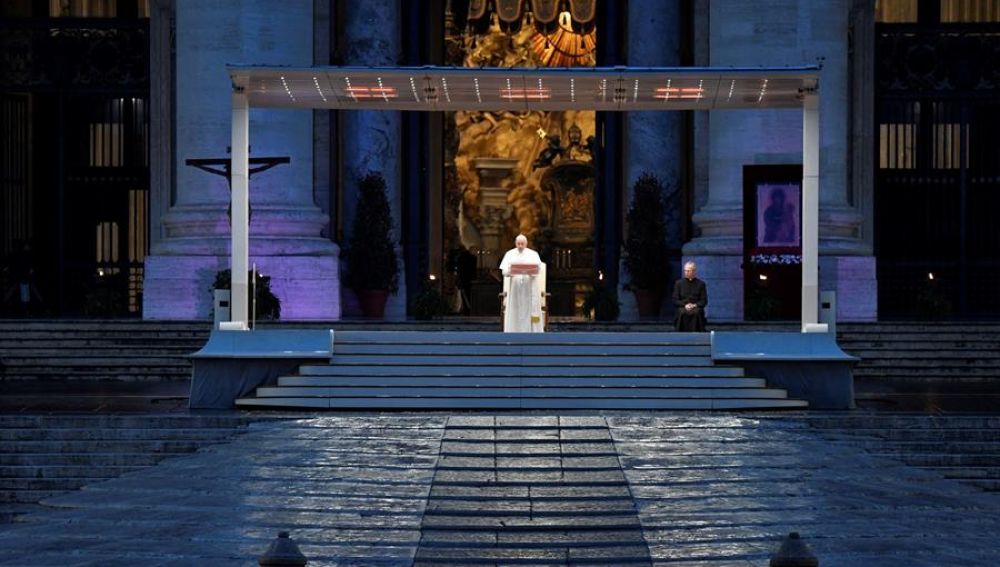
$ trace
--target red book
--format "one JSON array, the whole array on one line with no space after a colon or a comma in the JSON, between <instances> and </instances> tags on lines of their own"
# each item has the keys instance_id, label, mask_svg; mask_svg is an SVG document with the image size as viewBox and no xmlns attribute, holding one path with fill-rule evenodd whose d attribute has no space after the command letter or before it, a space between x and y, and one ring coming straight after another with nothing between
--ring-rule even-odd
<instances>
[{"instance_id":1,"label":"red book","mask_svg":"<svg viewBox=\"0 0 1000 567\"><path fill-rule=\"evenodd\" d=\"M539 264L511 264L509 270L509 275L537 275L539 272Z\"/></svg>"}]
</instances>

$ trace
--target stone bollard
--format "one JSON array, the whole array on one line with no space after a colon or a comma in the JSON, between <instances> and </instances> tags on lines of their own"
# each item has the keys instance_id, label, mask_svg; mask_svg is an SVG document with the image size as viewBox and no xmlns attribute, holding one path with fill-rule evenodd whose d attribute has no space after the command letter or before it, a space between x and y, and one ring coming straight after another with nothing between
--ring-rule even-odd
<instances>
[{"instance_id":1,"label":"stone bollard","mask_svg":"<svg viewBox=\"0 0 1000 567\"><path fill-rule=\"evenodd\" d=\"M802 540L797 532L791 532L782 543L779 549L771 558L769 563L770 567L818 567L819 563L818 559L812 554L807 544Z\"/></svg>"},{"instance_id":2,"label":"stone bollard","mask_svg":"<svg viewBox=\"0 0 1000 567\"><path fill-rule=\"evenodd\" d=\"M289 532L281 531L278 536L270 545L263 555L258 560L259 567L303 567L307 565L307 559L300 551L294 540L290 539Z\"/></svg>"}]
</instances>

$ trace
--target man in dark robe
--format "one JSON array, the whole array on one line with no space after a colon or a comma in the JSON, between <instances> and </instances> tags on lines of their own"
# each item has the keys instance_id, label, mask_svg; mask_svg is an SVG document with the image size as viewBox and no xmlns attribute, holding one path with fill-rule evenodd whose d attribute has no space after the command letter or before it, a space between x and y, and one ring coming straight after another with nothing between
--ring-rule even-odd
<instances>
[{"instance_id":1,"label":"man in dark robe","mask_svg":"<svg viewBox=\"0 0 1000 567\"><path fill-rule=\"evenodd\" d=\"M684 277L675 282L672 299L676 308L675 323L675 330L683 332L704 332L706 328L706 321L704 309L708 301L706 284L696 277L696 266L694 262L687 262L684 266Z\"/></svg>"}]
</instances>

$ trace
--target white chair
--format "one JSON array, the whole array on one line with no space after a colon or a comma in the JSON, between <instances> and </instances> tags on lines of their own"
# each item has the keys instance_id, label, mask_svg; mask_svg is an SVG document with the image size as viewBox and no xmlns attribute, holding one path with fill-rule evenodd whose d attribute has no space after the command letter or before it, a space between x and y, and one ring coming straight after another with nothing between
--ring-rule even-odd
<instances>
[{"instance_id":1,"label":"white chair","mask_svg":"<svg viewBox=\"0 0 1000 567\"><path fill-rule=\"evenodd\" d=\"M543 332L547 330L548 318L547 301L550 296L547 292L546 281L546 263L539 263L539 272L536 277L541 296L542 327ZM507 299L510 288L510 277L503 277L503 291L499 294L500 308L500 331L504 332L504 322Z\"/></svg>"}]
</instances>

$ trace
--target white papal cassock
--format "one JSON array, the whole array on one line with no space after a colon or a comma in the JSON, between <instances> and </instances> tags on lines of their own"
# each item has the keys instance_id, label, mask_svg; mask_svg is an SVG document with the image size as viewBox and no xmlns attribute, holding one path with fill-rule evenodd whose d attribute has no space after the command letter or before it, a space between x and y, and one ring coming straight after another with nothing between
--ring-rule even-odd
<instances>
[{"instance_id":1,"label":"white papal cassock","mask_svg":"<svg viewBox=\"0 0 1000 567\"><path fill-rule=\"evenodd\" d=\"M537 252L528 248L521 250L515 248L508 251L503 258L500 267L502 273L505 278L509 278L509 287L504 316L504 332L544 332L544 326L541 297L541 290L538 276L530 275L510 275L510 268L512 264L530 264L541 265L541 260Z\"/></svg>"}]
</instances>

